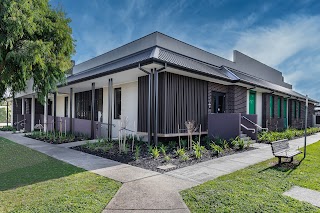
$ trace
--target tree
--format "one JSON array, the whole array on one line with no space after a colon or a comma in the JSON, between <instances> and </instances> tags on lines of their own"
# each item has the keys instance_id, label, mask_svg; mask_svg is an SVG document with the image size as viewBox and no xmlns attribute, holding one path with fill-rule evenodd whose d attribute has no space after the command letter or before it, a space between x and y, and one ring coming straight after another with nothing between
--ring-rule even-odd
<instances>
[{"instance_id":1,"label":"tree","mask_svg":"<svg viewBox=\"0 0 320 213\"><path fill-rule=\"evenodd\" d=\"M54 8L49 4L48 0L0 0L0 97L3 97L6 91L9 90L11 94L25 90L27 81L32 78L34 80L33 89L37 93L39 101L43 103L47 94L57 89L56 84L65 82L65 73L72 67L71 57L75 50L75 45L72 36L72 30L69 25L71 21L62 10L61 8Z\"/></svg>"}]
</instances>

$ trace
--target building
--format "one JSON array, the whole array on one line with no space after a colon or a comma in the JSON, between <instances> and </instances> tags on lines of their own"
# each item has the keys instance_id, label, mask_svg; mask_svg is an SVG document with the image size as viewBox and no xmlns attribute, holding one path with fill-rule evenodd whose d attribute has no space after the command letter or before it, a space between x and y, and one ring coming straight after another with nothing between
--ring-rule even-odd
<instances>
[{"instance_id":1,"label":"building","mask_svg":"<svg viewBox=\"0 0 320 213\"><path fill-rule=\"evenodd\" d=\"M68 131L85 133L94 137L117 137L120 126L120 118L128 117L128 129L136 131L143 135L148 135L150 142L153 136L155 141L160 137L169 137L176 136L178 132L178 125L183 128L185 121L192 120L201 125L202 132L206 135L213 124L207 119L212 115L218 115L223 117L215 117L213 123L220 123L224 129L230 128L230 116L247 116L246 126L241 121L234 124L241 130L255 129L263 127L272 130L282 130L289 127L300 128L304 126L305 108L305 96L293 91L291 85L285 82L282 73L238 51L233 51L233 61L225 59L158 32L155 32L144 37L84 62L74 66L72 70L72 74L67 77L67 85L60 85L56 94L48 94L49 99L45 107L38 103L35 93L31 92L32 80L25 92L15 95L13 107L13 122L19 124L24 123L25 129L29 131L33 130L36 124L47 123L46 128L64 129ZM314 105L318 102L309 98L308 126L313 126Z\"/></svg>"}]
</instances>

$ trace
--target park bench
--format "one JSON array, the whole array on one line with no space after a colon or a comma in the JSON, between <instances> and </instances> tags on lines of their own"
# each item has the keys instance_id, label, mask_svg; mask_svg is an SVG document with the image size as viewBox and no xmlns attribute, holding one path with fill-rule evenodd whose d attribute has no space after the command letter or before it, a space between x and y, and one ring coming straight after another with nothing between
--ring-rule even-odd
<instances>
[{"instance_id":1,"label":"park bench","mask_svg":"<svg viewBox=\"0 0 320 213\"><path fill-rule=\"evenodd\" d=\"M271 143L271 144L273 155L279 159L278 164L281 164L281 159L284 158L291 158L290 162L294 161L293 160L293 157L301 153L302 152L298 150L294 150L290 149L288 139L282 139L284 140L279 140Z\"/></svg>"}]
</instances>

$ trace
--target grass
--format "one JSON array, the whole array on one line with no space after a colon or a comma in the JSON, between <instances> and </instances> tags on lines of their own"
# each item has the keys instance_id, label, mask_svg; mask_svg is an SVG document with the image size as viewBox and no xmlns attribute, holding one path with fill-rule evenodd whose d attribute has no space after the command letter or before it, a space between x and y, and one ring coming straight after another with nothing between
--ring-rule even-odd
<instances>
[{"instance_id":1,"label":"grass","mask_svg":"<svg viewBox=\"0 0 320 213\"><path fill-rule=\"evenodd\" d=\"M116 193L121 184L108 178L102 177L79 168L55 159L0 137L0 212L101 212Z\"/></svg>"},{"instance_id":2,"label":"grass","mask_svg":"<svg viewBox=\"0 0 320 213\"><path fill-rule=\"evenodd\" d=\"M272 159L221 177L190 189L180 192L191 212L320 212L320 209L313 206L307 203L298 201L289 197L281 195L295 185L315 190L320 191L320 141L314 144L307 147L307 158L302 160L303 154L296 157L296 159L293 164L286 163L281 166L276 166L277 159Z\"/></svg>"}]
</instances>

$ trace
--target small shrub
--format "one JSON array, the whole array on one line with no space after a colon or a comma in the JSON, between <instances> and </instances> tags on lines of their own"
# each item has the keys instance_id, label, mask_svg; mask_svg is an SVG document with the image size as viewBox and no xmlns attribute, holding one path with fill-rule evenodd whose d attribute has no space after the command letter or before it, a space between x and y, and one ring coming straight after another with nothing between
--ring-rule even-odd
<instances>
[{"instance_id":1,"label":"small shrub","mask_svg":"<svg viewBox=\"0 0 320 213\"><path fill-rule=\"evenodd\" d=\"M172 159L167 155L165 155L164 159L167 163L168 162Z\"/></svg>"},{"instance_id":2,"label":"small shrub","mask_svg":"<svg viewBox=\"0 0 320 213\"><path fill-rule=\"evenodd\" d=\"M233 146L234 147L239 150L243 150L245 145L245 144L244 140L239 137L237 137L231 142Z\"/></svg>"},{"instance_id":3,"label":"small shrub","mask_svg":"<svg viewBox=\"0 0 320 213\"><path fill-rule=\"evenodd\" d=\"M135 145L135 150L134 157L135 155L135 160L138 160L140 158L141 148L141 147L137 145L136 147Z\"/></svg>"},{"instance_id":4,"label":"small shrub","mask_svg":"<svg viewBox=\"0 0 320 213\"><path fill-rule=\"evenodd\" d=\"M186 148L187 146L188 141L184 139L180 141L182 148Z\"/></svg>"},{"instance_id":5,"label":"small shrub","mask_svg":"<svg viewBox=\"0 0 320 213\"><path fill-rule=\"evenodd\" d=\"M175 154L179 157L183 156L184 154L185 156L185 149L183 148L180 149L179 147L175 152Z\"/></svg>"},{"instance_id":6,"label":"small shrub","mask_svg":"<svg viewBox=\"0 0 320 213\"><path fill-rule=\"evenodd\" d=\"M1 127L0 130L1 131L16 131L16 129L14 127L10 126L3 126L5 127Z\"/></svg>"},{"instance_id":7,"label":"small shrub","mask_svg":"<svg viewBox=\"0 0 320 213\"><path fill-rule=\"evenodd\" d=\"M180 155L180 160L184 162L189 160L189 157L186 153L184 154L181 156Z\"/></svg>"},{"instance_id":8,"label":"small shrub","mask_svg":"<svg viewBox=\"0 0 320 213\"><path fill-rule=\"evenodd\" d=\"M218 155L223 152L223 148L221 146L214 144L216 143L211 143L210 146L211 150L216 153L218 154L216 155Z\"/></svg>"},{"instance_id":9,"label":"small shrub","mask_svg":"<svg viewBox=\"0 0 320 213\"><path fill-rule=\"evenodd\" d=\"M155 145L155 147L151 149L151 154L154 159L158 158L160 154L160 153L157 147Z\"/></svg>"},{"instance_id":10,"label":"small shrub","mask_svg":"<svg viewBox=\"0 0 320 213\"><path fill-rule=\"evenodd\" d=\"M192 147L196 158L198 159L202 158L202 155L205 150L205 147L200 145L201 144L195 143L193 143L193 147Z\"/></svg>"},{"instance_id":11,"label":"small shrub","mask_svg":"<svg viewBox=\"0 0 320 213\"><path fill-rule=\"evenodd\" d=\"M166 152L168 148L167 149L167 145L166 147L163 143L159 148L161 152L164 156L166 156Z\"/></svg>"},{"instance_id":12,"label":"small shrub","mask_svg":"<svg viewBox=\"0 0 320 213\"><path fill-rule=\"evenodd\" d=\"M176 141L169 141L168 145L170 149L173 149L177 147L177 145Z\"/></svg>"},{"instance_id":13,"label":"small shrub","mask_svg":"<svg viewBox=\"0 0 320 213\"><path fill-rule=\"evenodd\" d=\"M245 145L245 149L249 149L251 144L253 143L251 141L247 141Z\"/></svg>"},{"instance_id":14,"label":"small shrub","mask_svg":"<svg viewBox=\"0 0 320 213\"><path fill-rule=\"evenodd\" d=\"M230 143L227 142L229 141L223 140L222 145L223 149L225 150L229 150L230 149L230 145L229 144L233 145ZM232 138L231 140L233 140Z\"/></svg>"}]
</instances>

